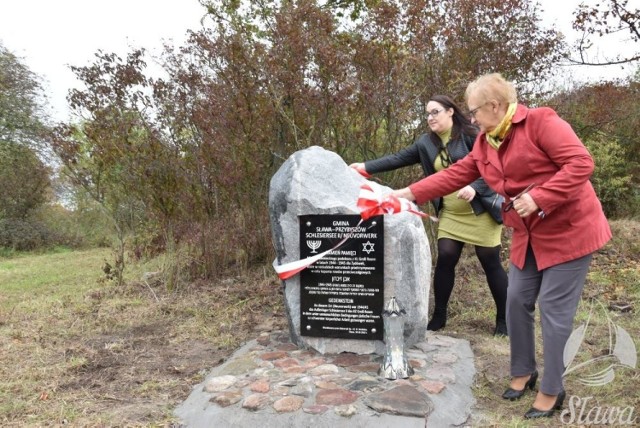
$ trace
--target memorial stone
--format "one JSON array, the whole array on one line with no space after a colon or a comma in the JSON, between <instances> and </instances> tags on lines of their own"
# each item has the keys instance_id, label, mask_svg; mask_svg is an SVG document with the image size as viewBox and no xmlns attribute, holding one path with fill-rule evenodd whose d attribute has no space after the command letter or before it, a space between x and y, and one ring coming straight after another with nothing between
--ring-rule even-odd
<instances>
[{"instance_id":1,"label":"memorial stone","mask_svg":"<svg viewBox=\"0 0 640 428\"><path fill-rule=\"evenodd\" d=\"M342 219L346 215L360 215L356 205L361 185L367 181L349 166L335 153L315 146L293 153L283 164L271 179L269 194L269 213L276 258L273 265L280 265L298 260L309 253L317 243L308 244L300 236L309 218L325 220L331 216ZM382 300L385 304L394 296L406 311L404 336L407 348L424 339L428 317L428 301L431 271L431 256L422 218L412 213L403 212L383 215L383 281ZM314 349L321 353L350 352L360 354L384 354L385 346L378 336L359 339L357 334L343 338L304 335L301 320L301 273L283 281L286 309L291 339L297 346ZM366 281L355 281L349 280L348 285L377 288ZM381 321L382 309L381 305L376 315ZM383 186L383 193L390 192L389 188ZM301 241L308 247L301 249ZM333 284L341 282L334 279Z\"/></svg>"}]
</instances>

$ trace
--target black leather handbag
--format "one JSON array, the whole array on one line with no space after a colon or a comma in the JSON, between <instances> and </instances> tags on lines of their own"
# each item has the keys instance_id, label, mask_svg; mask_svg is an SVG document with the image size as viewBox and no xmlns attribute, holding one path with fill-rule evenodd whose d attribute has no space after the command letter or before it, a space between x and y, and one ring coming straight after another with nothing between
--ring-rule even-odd
<instances>
[{"instance_id":1,"label":"black leather handbag","mask_svg":"<svg viewBox=\"0 0 640 428\"><path fill-rule=\"evenodd\" d=\"M490 214L493 218L498 224L503 224L502 213L502 206L505 200L505 198L497 193L493 193L479 198L482 205Z\"/></svg>"}]
</instances>

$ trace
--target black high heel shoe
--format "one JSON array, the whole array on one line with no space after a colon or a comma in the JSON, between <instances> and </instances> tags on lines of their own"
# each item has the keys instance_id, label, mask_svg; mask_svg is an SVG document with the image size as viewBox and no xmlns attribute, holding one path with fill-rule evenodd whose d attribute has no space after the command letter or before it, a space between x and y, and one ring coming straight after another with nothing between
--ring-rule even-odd
<instances>
[{"instance_id":1,"label":"black high heel shoe","mask_svg":"<svg viewBox=\"0 0 640 428\"><path fill-rule=\"evenodd\" d=\"M502 395L502 398L507 399L513 401L521 398L524 394L527 388L534 390L535 386L538 376L538 372L536 369L531 375L529 379L522 390L516 390L512 388L508 387Z\"/></svg>"},{"instance_id":2,"label":"black high heel shoe","mask_svg":"<svg viewBox=\"0 0 640 428\"><path fill-rule=\"evenodd\" d=\"M508 337L508 332L506 322L503 320L498 320L495 327L494 334L495 337Z\"/></svg>"},{"instance_id":3,"label":"black high heel shoe","mask_svg":"<svg viewBox=\"0 0 640 428\"><path fill-rule=\"evenodd\" d=\"M427 330L434 331L440 330L446 326L447 315L446 310L435 309L432 317L427 326Z\"/></svg>"},{"instance_id":4,"label":"black high heel shoe","mask_svg":"<svg viewBox=\"0 0 640 428\"><path fill-rule=\"evenodd\" d=\"M531 419L545 417L549 417L553 416L555 410L559 410L561 409L567 393L563 390L558 395L555 402L554 406L550 409L545 411L537 409L532 407L525 413L524 417L527 419Z\"/></svg>"}]
</instances>

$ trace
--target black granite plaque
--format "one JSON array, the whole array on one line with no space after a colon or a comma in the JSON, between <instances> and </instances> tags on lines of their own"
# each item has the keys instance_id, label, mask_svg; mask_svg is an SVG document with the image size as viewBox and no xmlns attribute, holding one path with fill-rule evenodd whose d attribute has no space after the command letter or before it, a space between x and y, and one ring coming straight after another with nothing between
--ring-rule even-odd
<instances>
[{"instance_id":1,"label":"black granite plaque","mask_svg":"<svg viewBox=\"0 0 640 428\"><path fill-rule=\"evenodd\" d=\"M339 215L307 215L299 216L300 228L300 259L318 255L333 248L346 237L349 237L340 247L332 251L301 272L300 285L300 305L301 335L306 336L351 339L383 340L383 321L382 317L384 293L383 285L384 271L384 251L383 216L377 216L358 224L361 219L360 215Z\"/></svg>"}]
</instances>

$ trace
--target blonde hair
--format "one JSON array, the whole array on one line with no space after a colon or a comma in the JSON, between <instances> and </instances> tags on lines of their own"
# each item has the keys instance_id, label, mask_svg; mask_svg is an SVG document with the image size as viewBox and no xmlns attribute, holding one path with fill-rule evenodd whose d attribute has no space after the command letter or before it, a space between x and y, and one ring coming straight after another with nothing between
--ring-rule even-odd
<instances>
[{"instance_id":1,"label":"blonde hair","mask_svg":"<svg viewBox=\"0 0 640 428\"><path fill-rule=\"evenodd\" d=\"M470 96L474 93L481 97L482 101L487 102L491 100L496 100L501 103L511 104L517 102L517 92L513 83L508 81L499 73L489 73L479 77L468 85L465 92L465 99L468 100Z\"/></svg>"}]
</instances>

